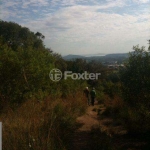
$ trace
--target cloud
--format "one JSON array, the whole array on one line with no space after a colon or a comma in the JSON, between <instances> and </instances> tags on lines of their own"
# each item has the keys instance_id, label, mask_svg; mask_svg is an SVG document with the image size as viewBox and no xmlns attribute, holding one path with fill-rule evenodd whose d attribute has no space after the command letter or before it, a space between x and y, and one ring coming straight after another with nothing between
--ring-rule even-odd
<instances>
[{"instance_id":1,"label":"cloud","mask_svg":"<svg viewBox=\"0 0 150 150\"><path fill-rule=\"evenodd\" d=\"M111 14L98 11L97 10L103 8L100 6L84 6L78 5L80 6L75 6L65 7L61 9L54 13L47 14L44 18L34 21L30 21L23 25L28 26L33 30L36 31L40 30L46 37L46 45L54 47L58 51L66 51L67 54L71 48L75 53L79 53L85 49L89 51L94 48L98 51L103 47L104 52L110 51L110 46L112 51L114 51L120 47L123 47L123 43L127 43L130 41L136 42L136 39L142 40L144 39L146 40L149 35L150 25L150 19L149 15L145 14L138 14L134 15L124 14L122 15L114 13ZM131 47L134 45L130 45L130 49Z\"/></svg>"},{"instance_id":2,"label":"cloud","mask_svg":"<svg viewBox=\"0 0 150 150\"><path fill-rule=\"evenodd\" d=\"M54 51L59 52L63 54L72 53L91 53L90 51L94 52L94 53L98 52L129 51L133 45L140 44L144 44L144 40L146 41L149 36L150 26L150 17L146 7L139 7L142 5L138 4L138 9L132 7L132 13L128 13L129 10L128 5L132 6L133 3L143 3L144 6L149 0L132 0L132 2L128 0L108 0L104 1L94 0L50 0L52 1L44 0L21 0L23 1L15 0L12 3L10 0L6 0L3 5L2 18L9 20L12 18L14 19L18 18L19 19L18 23L29 28L31 30L35 32L39 31L46 37L45 41L46 47L51 47ZM104 10L111 10L111 13L106 11ZM119 11L123 11L120 13Z\"/></svg>"},{"instance_id":3,"label":"cloud","mask_svg":"<svg viewBox=\"0 0 150 150\"><path fill-rule=\"evenodd\" d=\"M150 2L150 0L133 0L133 2L140 3L138 4L142 3L146 3Z\"/></svg>"},{"instance_id":4,"label":"cloud","mask_svg":"<svg viewBox=\"0 0 150 150\"><path fill-rule=\"evenodd\" d=\"M102 7L100 8L104 8L117 7L125 5L125 1L127 0L112 0L108 1L106 0L106 3L103 2L105 1L93 0L52 0L51 2L52 6L59 6L57 5L62 6L68 6L81 5L85 5L89 6L94 5L92 6L98 5Z\"/></svg>"},{"instance_id":5,"label":"cloud","mask_svg":"<svg viewBox=\"0 0 150 150\"><path fill-rule=\"evenodd\" d=\"M16 16L17 12L16 11L12 11L12 7L14 9L18 6L20 2L16 0L13 1L13 2L9 0L6 0L2 2L0 6L0 12L1 10L0 15L0 19L5 19L5 20L9 18L11 16Z\"/></svg>"},{"instance_id":6,"label":"cloud","mask_svg":"<svg viewBox=\"0 0 150 150\"><path fill-rule=\"evenodd\" d=\"M32 6L41 6L39 7L44 6L45 6L49 4L48 0L22 0L22 8L26 8Z\"/></svg>"}]
</instances>

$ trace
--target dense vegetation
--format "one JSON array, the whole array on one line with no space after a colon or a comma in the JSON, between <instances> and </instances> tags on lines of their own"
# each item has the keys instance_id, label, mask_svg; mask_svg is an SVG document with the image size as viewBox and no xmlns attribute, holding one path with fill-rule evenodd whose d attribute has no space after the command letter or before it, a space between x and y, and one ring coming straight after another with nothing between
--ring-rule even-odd
<instances>
[{"instance_id":1,"label":"dense vegetation","mask_svg":"<svg viewBox=\"0 0 150 150\"><path fill-rule=\"evenodd\" d=\"M75 126L75 120L76 116L84 112L86 106L83 98L82 90L86 85L85 81L62 80L59 82L54 82L50 80L49 75L50 70L54 68L58 68L63 71L68 66L61 56L49 49L44 47L42 39L45 37L39 32L35 33L31 32L28 28L22 27L15 23L0 21L0 100L1 120L3 123L3 149L11 150L16 149L20 149L20 144L22 150L25 150L29 148L34 149L63 149L67 144L64 143L70 132L74 130Z\"/></svg>"},{"instance_id":2,"label":"dense vegetation","mask_svg":"<svg viewBox=\"0 0 150 150\"><path fill-rule=\"evenodd\" d=\"M106 110L104 115L110 115L114 118L118 119L120 123L124 125L129 132L140 133L149 133L150 129L150 76L150 49L145 51L145 48L137 46L133 47L134 52L129 54L129 58L124 63L126 66L117 70L108 68L97 61L88 61L81 59L77 59L73 61L65 61L59 54L55 53L50 49L45 47L43 43L44 36L40 32L34 33L27 28L11 22L0 21L0 112L0 119L3 123L3 149L12 150L20 149L25 150L29 149L40 150L56 150L67 149L71 134L76 128L75 118L83 113L84 113L87 106L85 97L83 94L83 89L87 86L96 88L98 101L106 106ZM57 68L63 72L67 70L77 73L82 73L85 71L93 73L101 73L99 80L74 80L70 79L64 80L63 79L58 82L54 82L50 80L49 75L50 69Z\"/></svg>"},{"instance_id":3,"label":"dense vegetation","mask_svg":"<svg viewBox=\"0 0 150 150\"><path fill-rule=\"evenodd\" d=\"M0 45L1 43L0 52L0 91L1 99L6 102L7 101L14 103L14 102L19 103L30 98L36 98L40 100L49 95L53 96L58 97L64 94L62 89L64 88L66 89L65 94L69 94L70 90L79 88L80 84L75 86L71 88L72 85L77 84L72 81L68 84L70 84L70 88L64 87L68 81L65 82L63 81L57 83L50 81L49 74L50 70L54 68L58 68L63 71L66 70L66 64L59 54L54 53L49 49L44 47L42 39L38 34L31 32L28 28L23 28L16 24L11 22L9 23L1 21L0 23L1 27L0 30L1 38ZM11 40L11 45L10 43Z\"/></svg>"},{"instance_id":4,"label":"dense vegetation","mask_svg":"<svg viewBox=\"0 0 150 150\"><path fill-rule=\"evenodd\" d=\"M129 59L126 64L126 67L123 71L122 69L121 73L122 91L124 100L127 106L126 106L128 110L126 115L128 122L131 122L128 125L131 131L140 132L145 132L150 131L150 75L150 51L146 51L144 47L135 46L134 48L133 46L134 52L129 54L130 55Z\"/></svg>"}]
</instances>

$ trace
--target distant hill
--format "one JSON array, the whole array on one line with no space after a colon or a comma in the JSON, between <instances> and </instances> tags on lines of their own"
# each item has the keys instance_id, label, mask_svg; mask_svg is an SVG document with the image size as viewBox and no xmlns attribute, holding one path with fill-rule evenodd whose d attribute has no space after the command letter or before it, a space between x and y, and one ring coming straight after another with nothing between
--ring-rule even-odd
<instances>
[{"instance_id":1,"label":"distant hill","mask_svg":"<svg viewBox=\"0 0 150 150\"><path fill-rule=\"evenodd\" d=\"M85 56L79 55L74 55L70 54L70 55L63 56L63 59L68 60L72 60L80 58L85 58Z\"/></svg>"},{"instance_id":2,"label":"distant hill","mask_svg":"<svg viewBox=\"0 0 150 150\"><path fill-rule=\"evenodd\" d=\"M104 56L107 57L115 57L113 58L120 57L126 57L127 58L128 57L128 53L115 53L113 54L108 54Z\"/></svg>"},{"instance_id":3,"label":"distant hill","mask_svg":"<svg viewBox=\"0 0 150 150\"><path fill-rule=\"evenodd\" d=\"M93 60L103 62L108 62L117 61L121 63L123 61L128 58L128 53L112 53L114 54L109 54L103 55L105 54L101 55L97 54L96 56L95 54L93 55L88 56L90 55L70 55L72 54L63 57L63 59L68 60L82 59L86 59L87 61L91 61Z\"/></svg>"}]
</instances>

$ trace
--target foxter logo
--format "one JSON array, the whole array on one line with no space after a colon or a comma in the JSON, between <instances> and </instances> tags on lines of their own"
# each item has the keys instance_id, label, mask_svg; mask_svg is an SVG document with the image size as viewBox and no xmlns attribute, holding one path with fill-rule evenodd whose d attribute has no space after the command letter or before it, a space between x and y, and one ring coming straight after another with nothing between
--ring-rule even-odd
<instances>
[{"instance_id":1,"label":"foxter logo","mask_svg":"<svg viewBox=\"0 0 150 150\"><path fill-rule=\"evenodd\" d=\"M64 74L62 74L62 73L59 69L55 68L56 69L52 69L49 74L50 79L53 81L58 81L63 78L61 77L64 76L64 80L68 79L69 78L73 79L74 80L98 80L98 77L102 74L100 73L89 73L86 71L85 71L82 73L74 73L71 71L64 71Z\"/></svg>"},{"instance_id":2,"label":"foxter logo","mask_svg":"<svg viewBox=\"0 0 150 150\"><path fill-rule=\"evenodd\" d=\"M74 80L81 80L79 79L86 80L96 80L99 78L97 77L101 75L101 73L89 73L86 71L83 73L72 73L72 71L65 71L64 74L64 78L65 80L70 77L71 78Z\"/></svg>"},{"instance_id":3,"label":"foxter logo","mask_svg":"<svg viewBox=\"0 0 150 150\"><path fill-rule=\"evenodd\" d=\"M59 69L55 68L51 70L49 74L50 79L53 81L59 81L62 77L62 73Z\"/></svg>"}]
</instances>

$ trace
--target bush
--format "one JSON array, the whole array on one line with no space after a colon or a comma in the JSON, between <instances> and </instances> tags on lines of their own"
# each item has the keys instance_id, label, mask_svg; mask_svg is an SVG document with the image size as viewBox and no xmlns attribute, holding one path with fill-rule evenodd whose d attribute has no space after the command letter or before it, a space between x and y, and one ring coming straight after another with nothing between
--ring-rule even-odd
<instances>
[{"instance_id":1,"label":"bush","mask_svg":"<svg viewBox=\"0 0 150 150\"><path fill-rule=\"evenodd\" d=\"M150 125L149 127L150 118L150 114L148 109L147 111L147 107L140 105L137 109L136 107L134 108L128 108L128 117L127 122L128 120L129 124L126 124L127 128L128 128L129 132L136 133L146 133L150 131Z\"/></svg>"},{"instance_id":2,"label":"bush","mask_svg":"<svg viewBox=\"0 0 150 150\"><path fill-rule=\"evenodd\" d=\"M25 150L29 149L36 150L54 150L58 149L61 150L66 149L69 144L68 141L76 127L75 120L76 122L76 117L82 113L85 112L86 104L84 97L82 96L81 95L79 99L76 99L71 96L65 100L65 101L61 99L54 100L50 98L40 102L36 100L29 100L27 101L23 104L18 109L14 111L11 109L7 109L7 113L1 114L0 118L3 123L3 149L12 150L21 150L19 149Z\"/></svg>"},{"instance_id":3,"label":"bush","mask_svg":"<svg viewBox=\"0 0 150 150\"><path fill-rule=\"evenodd\" d=\"M129 130L133 132L143 132L150 131L150 100L149 102L150 96L150 92L149 94L150 88L150 80L149 76L150 68L150 52L146 51L144 47L139 48L139 46L135 46L134 48L133 46L134 52L130 53L130 57L126 63L126 67L120 71L121 76L122 88L123 97L127 106L128 110L127 112L127 116L126 116L128 120L126 124Z\"/></svg>"}]
</instances>

